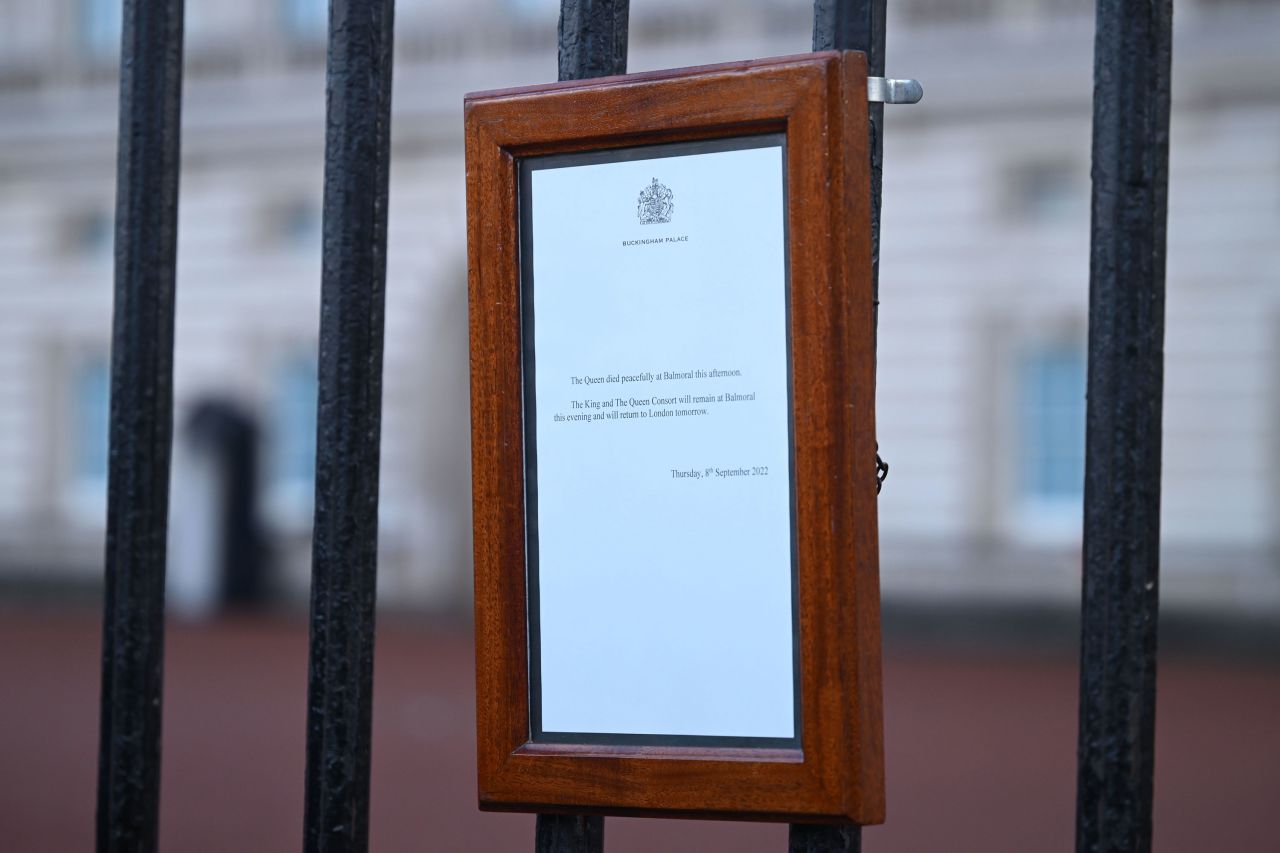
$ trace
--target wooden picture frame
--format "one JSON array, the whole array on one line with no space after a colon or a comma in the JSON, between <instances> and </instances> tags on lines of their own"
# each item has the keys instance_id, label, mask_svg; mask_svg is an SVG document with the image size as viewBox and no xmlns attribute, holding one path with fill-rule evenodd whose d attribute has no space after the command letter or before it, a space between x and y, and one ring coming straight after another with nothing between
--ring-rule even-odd
<instances>
[{"instance_id":1,"label":"wooden picture frame","mask_svg":"<svg viewBox=\"0 0 1280 853\"><path fill-rule=\"evenodd\" d=\"M884 817L875 443L870 194L865 57L856 51L824 53L471 94L465 102L471 367L479 801L483 809L499 810L873 824ZM551 742L534 736L530 672L530 533L527 520L526 347L522 287L521 163L530 158L744 137L778 133L784 140L788 323L797 711L796 737L787 745L661 740L654 742Z\"/></svg>"}]
</instances>

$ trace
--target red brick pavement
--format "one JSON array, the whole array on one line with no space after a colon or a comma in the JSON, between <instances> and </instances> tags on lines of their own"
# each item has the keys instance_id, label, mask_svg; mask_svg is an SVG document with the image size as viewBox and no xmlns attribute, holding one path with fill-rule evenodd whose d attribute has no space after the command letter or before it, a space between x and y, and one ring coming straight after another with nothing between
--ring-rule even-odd
<instances>
[{"instance_id":1,"label":"red brick pavement","mask_svg":"<svg viewBox=\"0 0 1280 853\"><path fill-rule=\"evenodd\" d=\"M979 853L1066 851L1072 849L1076 667L1071 657L924 653L888 648L885 660L889 823L864 834L867 852L972 851ZM206 626L172 625L167 640L161 840L165 851L293 851L300 850L306 667L305 622L277 617L228 619ZM380 623L377 654L371 840L374 851L531 851L532 817L479 813L474 806L472 660L467 633L388 617ZM21 610L0 609L0 837L7 852L92 850L97 726L99 623L91 610ZM1280 851L1273 814L1280 803L1280 668L1173 660L1162 662L1157 737L1156 849L1160 851ZM609 819L606 833L608 853L785 851L785 829L773 825Z\"/></svg>"}]
</instances>

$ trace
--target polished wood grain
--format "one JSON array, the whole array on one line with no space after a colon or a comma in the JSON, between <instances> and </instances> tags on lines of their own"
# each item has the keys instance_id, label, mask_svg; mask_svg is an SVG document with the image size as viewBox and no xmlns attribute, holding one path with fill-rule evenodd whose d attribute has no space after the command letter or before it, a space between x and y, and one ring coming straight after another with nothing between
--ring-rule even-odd
<instances>
[{"instance_id":1,"label":"polished wood grain","mask_svg":"<svg viewBox=\"0 0 1280 853\"><path fill-rule=\"evenodd\" d=\"M828 53L563 83L469 95L465 103L470 308L479 799L483 809L877 824L884 816L877 524L876 516L870 211L865 60L861 52ZM530 743L517 184L518 157L731 136L764 131L786 131L789 198L792 350L802 738L800 749L588 746Z\"/></svg>"}]
</instances>

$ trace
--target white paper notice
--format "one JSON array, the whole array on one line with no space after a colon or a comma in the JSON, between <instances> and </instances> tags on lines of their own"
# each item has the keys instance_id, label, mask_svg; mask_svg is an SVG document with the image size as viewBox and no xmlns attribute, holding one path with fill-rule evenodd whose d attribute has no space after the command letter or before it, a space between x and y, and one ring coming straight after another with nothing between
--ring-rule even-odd
<instances>
[{"instance_id":1,"label":"white paper notice","mask_svg":"<svg viewBox=\"0 0 1280 853\"><path fill-rule=\"evenodd\" d=\"M737 150L634 149L615 162L530 161L526 244L532 236L533 375L536 458L536 649L542 734L551 739L558 733L789 739L796 736L788 376L784 152L780 136L739 138Z\"/></svg>"}]
</instances>

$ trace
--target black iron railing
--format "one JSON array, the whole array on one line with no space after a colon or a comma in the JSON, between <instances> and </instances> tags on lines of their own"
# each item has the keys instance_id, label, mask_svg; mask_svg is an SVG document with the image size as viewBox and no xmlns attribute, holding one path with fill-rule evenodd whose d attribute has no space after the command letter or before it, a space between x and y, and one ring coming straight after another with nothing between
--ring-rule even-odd
<instances>
[{"instance_id":1,"label":"black iron railing","mask_svg":"<svg viewBox=\"0 0 1280 853\"><path fill-rule=\"evenodd\" d=\"M108 487L96 847L102 851L148 851L156 849L158 825L164 606L169 478L173 418L172 379L183 30L183 0L128 0L124 3L118 148L114 308L112 336Z\"/></svg>"},{"instance_id":2,"label":"black iron railing","mask_svg":"<svg viewBox=\"0 0 1280 853\"><path fill-rule=\"evenodd\" d=\"M312 853L338 853L367 850L368 834L381 416L394 0L334 0L330 3L320 332L319 345L315 517L313 539L304 829L304 849Z\"/></svg>"},{"instance_id":3,"label":"black iron railing","mask_svg":"<svg viewBox=\"0 0 1280 853\"><path fill-rule=\"evenodd\" d=\"M1171 0L1098 0L1093 165L1094 176L1077 850L1146 851L1150 850L1158 574L1165 224L1167 192ZM330 0L328 94L317 459L304 838L307 851L367 850L381 390L394 0ZM166 531L172 416L172 365L183 31L183 0L125 0L122 56L97 844L99 851L155 851L157 844ZM578 79L626 72L629 0L561 0L559 78ZM814 0L814 49L863 49L874 76L884 75L885 0ZM598 853L603 850L603 818L541 815L534 840L538 853ZM791 853L848 853L862 847L859 827L791 827ZM871 105L874 274L878 280L883 105Z\"/></svg>"},{"instance_id":4,"label":"black iron railing","mask_svg":"<svg viewBox=\"0 0 1280 853\"><path fill-rule=\"evenodd\" d=\"M1099 0L1097 7L1093 144L1093 176L1084 529L1084 556L1076 845L1078 851L1146 851L1151 849L1161 475L1165 277L1172 0Z\"/></svg>"}]
</instances>

